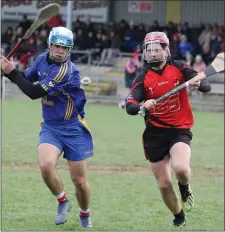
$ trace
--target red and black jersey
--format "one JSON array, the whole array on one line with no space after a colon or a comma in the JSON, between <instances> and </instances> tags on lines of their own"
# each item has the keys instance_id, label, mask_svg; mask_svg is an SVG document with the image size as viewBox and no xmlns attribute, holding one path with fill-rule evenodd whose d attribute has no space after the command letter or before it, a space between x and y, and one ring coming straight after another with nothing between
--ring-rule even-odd
<instances>
[{"instance_id":1,"label":"red and black jersey","mask_svg":"<svg viewBox=\"0 0 225 232\"><path fill-rule=\"evenodd\" d=\"M163 69L158 71L150 68L146 71L144 71L137 76L134 81L126 102L127 106L131 103L138 105L143 101L152 99L156 99L160 97L173 89L197 75L197 72L192 69L192 68L181 61L177 61L173 60L175 61L168 62ZM166 127L187 128L191 128L194 122L191 107L188 96L187 90L184 89L179 92L169 97L156 105L154 109L149 110L146 116L146 121L158 127ZM203 92L207 92L211 90L210 84L206 80L201 83L199 90Z\"/></svg>"}]
</instances>

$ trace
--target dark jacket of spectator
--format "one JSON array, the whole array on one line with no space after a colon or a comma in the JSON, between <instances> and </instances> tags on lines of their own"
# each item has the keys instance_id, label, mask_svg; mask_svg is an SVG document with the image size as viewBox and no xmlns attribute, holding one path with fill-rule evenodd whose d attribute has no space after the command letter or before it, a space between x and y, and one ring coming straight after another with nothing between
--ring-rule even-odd
<instances>
[{"instance_id":1,"label":"dark jacket of spectator","mask_svg":"<svg viewBox=\"0 0 225 232\"><path fill-rule=\"evenodd\" d=\"M110 34L110 38L109 36L110 42L110 48L117 49L119 49L121 44L120 36L118 32L116 32L112 31Z\"/></svg>"},{"instance_id":2,"label":"dark jacket of spectator","mask_svg":"<svg viewBox=\"0 0 225 232\"><path fill-rule=\"evenodd\" d=\"M19 24L20 28L21 26L23 30L23 34L28 30L31 25L31 21L29 19L28 21L27 15L23 15L23 22L22 20Z\"/></svg>"},{"instance_id":3,"label":"dark jacket of spectator","mask_svg":"<svg viewBox=\"0 0 225 232\"><path fill-rule=\"evenodd\" d=\"M95 42L96 42L93 32L89 31L85 39L85 49L91 49L95 47Z\"/></svg>"}]
</instances>

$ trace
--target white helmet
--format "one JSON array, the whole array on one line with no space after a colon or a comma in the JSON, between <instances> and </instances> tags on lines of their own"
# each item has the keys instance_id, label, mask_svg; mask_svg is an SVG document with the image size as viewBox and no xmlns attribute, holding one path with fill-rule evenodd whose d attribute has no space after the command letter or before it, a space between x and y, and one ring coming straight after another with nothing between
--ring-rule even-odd
<instances>
[{"instance_id":1,"label":"white helmet","mask_svg":"<svg viewBox=\"0 0 225 232\"><path fill-rule=\"evenodd\" d=\"M169 56L170 56L169 44L169 40L167 36L164 32L160 32L156 31L156 32L147 33L144 39L143 50L143 57L146 62L151 64L152 65L158 66ZM154 55L150 52L153 50L156 51ZM162 52L165 51L166 51L166 55Z\"/></svg>"}]
</instances>

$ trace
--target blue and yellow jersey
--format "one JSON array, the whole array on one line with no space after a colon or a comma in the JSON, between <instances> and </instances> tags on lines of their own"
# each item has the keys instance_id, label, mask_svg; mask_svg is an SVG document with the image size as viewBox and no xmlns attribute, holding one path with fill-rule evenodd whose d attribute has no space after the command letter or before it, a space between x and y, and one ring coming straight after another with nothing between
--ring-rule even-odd
<instances>
[{"instance_id":1,"label":"blue and yellow jersey","mask_svg":"<svg viewBox=\"0 0 225 232\"><path fill-rule=\"evenodd\" d=\"M75 65L71 62L69 58L66 62L58 64L57 63L49 62L47 58L48 53L46 52L39 55L35 61L32 66L25 70L25 78L31 82L38 82L47 93L47 95L42 98L42 115L45 122L67 122L74 119L78 119L78 116L84 118L84 106L86 102L86 98L83 90L80 85L80 74Z\"/></svg>"}]
</instances>

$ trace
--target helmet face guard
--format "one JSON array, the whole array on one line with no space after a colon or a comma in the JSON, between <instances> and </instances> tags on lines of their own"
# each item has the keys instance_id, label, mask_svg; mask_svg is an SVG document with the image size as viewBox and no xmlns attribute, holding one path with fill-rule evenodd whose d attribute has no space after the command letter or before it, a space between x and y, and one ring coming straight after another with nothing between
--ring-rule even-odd
<instances>
[{"instance_id":1,"label":"helmet face guard","mask_svg":"<svg viewBox=\"0 0 225 232\"><path fill-rule=\"evenodd\" d=\"M153 32L146 34L144 41L143 48L143 57L146 62L152 66L160 66L164 61L170 54L169 47L169 40L165 33L161 32Z\"/></svg>"},{"instance_id":2,"label":"helmet face guard","mask_svg":"<svg viewBox=\"0 0 225 232\"><path fill-rule=\"evenodd\" d=\"M69 57L71 49L72 49L73 45L73 32L68 29L64 27L56 27L51 30L51 31L48 38L48 44L49 52L51 59L57 61L57 60L53 55L51 51L51 46L52 44L57 45L62 47L66 47L69 48L68 51L67 55L66 55L64 60L60 62L63 62Z\"/></svg>"}]
</instances>

